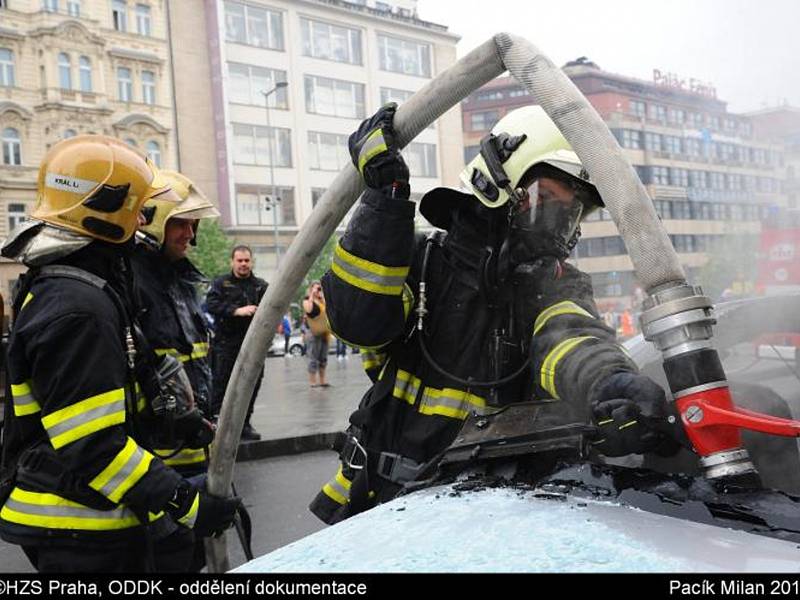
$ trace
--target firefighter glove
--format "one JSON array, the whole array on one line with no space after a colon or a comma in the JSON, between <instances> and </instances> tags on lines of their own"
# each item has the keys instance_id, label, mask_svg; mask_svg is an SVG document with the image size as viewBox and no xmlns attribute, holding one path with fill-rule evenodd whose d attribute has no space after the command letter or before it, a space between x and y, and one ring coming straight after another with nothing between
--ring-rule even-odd
<instances>
[{"instance_id":1,"label":"firefighter glove","mask_svg":"<svg viewBox=\"0 0 800 600\"><path fill-rule=\"evenodd\" d=\"M667 402L664 390L650 378L639 374L623 372L613 374L602 383L592 395L591 404L593 418L598 428L598 438L595 442L595 447L603 454L613 457L634 454L654 453L663 456L670 456L676 453L680 447L671 431L677 419L674 410Z\"/></svg>"},{"instance_id":2,"label":"firefighter glove","mask_svg":"<svg viewBox=\"0 0 800 600\"><path fill-rule=\"evenodd\" d=\"M225 498L211 494L204 489L198 490L183 480L176 488L173 497L167 504L165 509L179 523L194 530L195 534L201 537L218 536L232 525L238 510L242 503L241 498L234 496Z\"/></svg>"},{"instance_id":3,"label":"firefighter glove","mask_svg":"<svg viewBox=\"0 0 800 600\"><path fill-rule=\"evenodd\" d=\"M363 121L357 130L349 137L348 144L350 154L354 165L363 178L367 187L378 190L391 197L407 200L410 196L409 177L409 170L397 147L396 134L392 123L397 107L396 103L387 103L371 117Z\"/></svg>"},{"instance_id":4,"label":"firefighter glove","mask_svg":"<svg viewBox=\"0 0 800 600\"><path fill-rule=\"evenodd\" d=\"M187 447L194 448L202 448L210 445L214 438L215 432L215 426L203 417L199 410L195 408L189 411L179 415L174 420L174 427L175 437L183 442Z\"/></svg>"}]
</instances>

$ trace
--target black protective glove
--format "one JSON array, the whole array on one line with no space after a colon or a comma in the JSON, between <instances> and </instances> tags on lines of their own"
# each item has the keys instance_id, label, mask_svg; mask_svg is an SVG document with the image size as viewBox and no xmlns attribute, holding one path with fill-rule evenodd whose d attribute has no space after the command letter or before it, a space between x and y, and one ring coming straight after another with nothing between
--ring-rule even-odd
<instances>
[{"instance_id":1,"label":"black protective glove","mask_svg":"<svg viewBox=\"0 0 800 600\"><path fill-rule=\"evenodd\" d=\"M201 537L218 536L232 525L237 512L242 503L242 499L235 496L225 498L213 495L204 489L198 490L183 480L177 487L172 498L164 509L179 523L194 530L195 534Z\"/></svg>"},{"instance_id":2,"label":"black protective glove","mask_svg":"<svg viewBox=\"0 0 800 600\"><path fill-rule=\"evenodd\" d=\"M410 197L409 170L397 147L396 136L393 126L393 120L397 107L396 103L388 103L380 109L371 117L363 121L357 130L349 137L348 146L353 163L369 188L382 191L385 195L406 200Z\"/></svg>"},{"instance_id":3,"label":"black protective glove","mask_svg":"<svg viewBox=\"0 0 800 600\"><path fill-rule=\"evenodd\" d=\"M214 438L216 429L214 425L203 417L201 412L196 408L175 417L173 424L176 439L183 442L187 447L194 448L202 448L210 445Z\"/></svg>"},{"instance_id":4,"label":"black protective glove","mask_svg":"<svg viewBox=\"0 0 800 600\"><path fill-rule=\"evenodd\" d=\"M599 438L594 445L602 454L612 457L634 454L655 453L661 456L671 456L679 450L678 433L673 424L678 422L674 408L667 403L664 390L649 377L629 372L613 373L598 387L591 397L591 410L599 431ZM668 419L673 416L672 424Z\"/></svg>"}]
</instances>

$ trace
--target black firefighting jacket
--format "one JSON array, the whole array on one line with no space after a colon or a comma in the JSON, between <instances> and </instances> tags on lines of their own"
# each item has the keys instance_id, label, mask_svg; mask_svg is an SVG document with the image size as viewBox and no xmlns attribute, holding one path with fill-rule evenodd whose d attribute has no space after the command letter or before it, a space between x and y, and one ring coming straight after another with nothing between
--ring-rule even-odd
<instances>
[{"instance_id":1,"label":"black firefighting jacket","mask_svg":"<svg viewBox=\"0 0 800 600\"><path fill-rule=\"evenodd\" d=\"M214 318L215 347L239 350L253 317L233 317L234 310L249 305L258 305L266 290L268 285L266 281L252 274L246 278L238 278L232 272L215 279L206 297L206 305L209 312Z\"/></svg>"},{"instance_id":2,"label":"black firefighting jacket","mask_svg":"<svg viewBox=\"0 0 800 600\"><path fill-rule=\"evenodd\" d=\"M95 241L89 246L58 262L98 276L97 285L65 276L37 276L16 306L20 308L12 331L8 351L8 370L12 395L6 406L3 474L16 465L12 486L0 509L0 536L13 543L34 544L50 539L83 543L95 540L110 544L126 544L132 535L141 535L141 523L148 519L165 534L177 527L162 511L182 478L141 445L135 425L137 402L125 331L130 326L127 288L118 279L123 268L116 249Z\"/></svg>"},{"instance_id":3,"label":"black firefighting jacket","mask_svg":"<svg viewBox=\"0 0 800 600\"><path fill-rule=\"evenodd\" d=\"M209 334L199 301L197 286L207 280L187 258L171 263L162 254L139 245L132 256L132 266L134 271L138 305L138 321L152 351L159 356L167 354L174 356L182 363L191 383L197 406L206 415L210 415L211 373L209 358ZM206 459L204 448L184 448L175 453L175 448L164 448L164 443L156 445L154 450L166 463L187 476L205 465Z\"/></svg>"},{"instance_id":4,"label":"black firefighting jacket","mask_svg":"<svg viewBox=\"0 0 800 600\"><path fill-rule=\"evenodd\" d=\"M345 464L311 504L311 510L326 522L335 522L395 493L407 475L450 445L468 414L485 412L489 404L499 405L536 398L552 398L574 404L577 414L589 418L588 399L591 389L613 371L635 371L635 366L616 342L614 334L597 315L589 276L555 257L541 257L518 266L498 280L492 280L493 269L484 266L492 257L485 247L488 227L475 213L455 208L448 233L431 248L426 275L426 314L423 338L429 354L442 370L462 380L489 381L512 375L529 358L528 365L516 379L495 389L469 385L442 374L424 356L414 326L420 276L427 242L413 232L414 203L385 197L368 188L335 251L332 267L322 280L333 333L363 350L364 364L376 381L350 419L352 432L367 451L369 469L353 470ZM371 499L352 502L351 491L357 488ZM358 460L360 451L350 446L344 458ZM464 206L472 199L464 194Z\"/></svg>"}]
</instances>

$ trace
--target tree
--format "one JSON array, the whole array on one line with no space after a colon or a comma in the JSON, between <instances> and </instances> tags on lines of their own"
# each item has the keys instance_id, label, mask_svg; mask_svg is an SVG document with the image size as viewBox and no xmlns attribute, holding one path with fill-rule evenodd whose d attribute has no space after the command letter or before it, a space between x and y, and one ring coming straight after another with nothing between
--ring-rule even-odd
<instances>
[{"instance_id":1,"label":"tree","mask_svg":"<svg viewBox=\"0 0 800 600\"><path fill-rule=\"evenodd\" d=\"M230 270L230 253L236 241L225 234L218 222L214 221L202 221L197 234L197 246L192 248L190 258L200 271L211 279L226 273Z\"/></svg>"}]
</instances>

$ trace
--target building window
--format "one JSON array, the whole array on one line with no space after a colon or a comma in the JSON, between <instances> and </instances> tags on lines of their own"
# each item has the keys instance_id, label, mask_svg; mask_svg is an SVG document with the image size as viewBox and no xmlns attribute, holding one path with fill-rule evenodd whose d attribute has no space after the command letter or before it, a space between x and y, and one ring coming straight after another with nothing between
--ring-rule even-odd
<instances>
[{"instance_id":1,"label":"building window","mask_svg":"<svg viewBox=\"0 0 800 600\"><path fill-rule=\"evenodd\" d=\"M11 203L7 205L8 227L9 233L26 220L26 205L21 203Z\"/></svg>"},{"instance_id":2,"label":"building window","mask_svg":"<svg viewBox=\"0 0 800 600\"><path fill-rule=\"evenodd\" d=\"M5 128L2 133L3 164L7 165L18 166L22 164L21 159L21 141L18 130L11 128Z\"/></svg>"},{"instance_id":3,"label":"building window","mask_svg":"<svg viewBox=\"0 0 800 600\"><path fill-rule=\"evenodd\" d=\"M276 70L238 63L228 63L230 101L236 103L264 106L264 96L262 92L268 91L274 88L276 83L286 81L286 71ZM269 95L268 99L270 108L288 109L288 99L287 88L284 87Z\"/></svg>"},{"instance_id":4,"label":"building window","mask_svg":"<svg viewBox=\"0 0 800 600\"><path fill-rule=\"evenodd\" d=\"M296 225L294 206L294 188L279 186L275 188L275 194L280 202L280 208L276 213L265 201L272 193L272 186L246 186L237 186L236 193L237 225Z\"/></svg>"},{"instance_id":5,"label":"building window","mask_svg":"<svg viewBox=\"0 0 800 600\"><path fill-rule=\"evenodd\" d=\"M301 17L301 23L303 47L303 55L333 61L358 65L363 65L361 34L359 30L330 24Z\"/></svg>"},{"instance_id":6,"label":"building window","mask_svg":"<svg viewBox=\"0 0 800 600\"><path fill-rule=\"evenodd\" d=\"M651 166L651 180L653 184L660 185L669 185L669 171L667 167L657 166Z\"/></svg>"},{"instance_id":7,"label":"building window","mask_svg":"<svg viewBox=\"0 0 800 600\"><path fill-rule=\"evenodd\" d=\"M409 143L403 151L403 155L408 164L409 170L412 176L425 177L437 177L436 145L423 143Z\"/></svg>"},{"instance_id":8,"label":"building window","mask_svg":"<svg viewBox=\"0 0 800 600\"><path fill-rule=\"evenodd\" d=\"M669 108L667 115L668 121L673 124L683 124L685 121L685 113L683 109L675 108Z\"/></svg>"},{"instance_id":9,"label":"building window","mask_svg":"<svg viewBox=\"0 0 800 600\"><path fill-rule=\"evenodd\" d=\"M499 113L496 111L483 111L479 112L474 112L470 113L470 131L488 131L492 128L499 118Z\"/></svg>"},{"instance_id":10,"label":"building window","mask_svg":"<svg viewBox=\"0 0 800 600\"><path fill-rule=\"evenodd\" d=\"M399 106L413 96L414 92L406 90L402 90L393 88L380 87L380 104L382 106L390 102L396 102ZM435 124L431 123L428 128L433 129L435 128Z\"/></svg>"},{"instance_id":11,"label":"building window","mask_svg":"<svg viewBox=\"0 0 800 600\"><path fill-rule=\"evenodd\" d=\"M431 77L431 51L430 44L418 43L378 34L379 62L381 70L425 77Z\"/></svg>"},{"instance_id":12,"label":"building window","mask_svg":"<svg viewBox=\"0 0 800 600\"><path fill-rule=\"evenodd\" d=\"M337 134L308 131L308 138L309 161L311 170L337 171L341 170L351 159L348 150L348 136Z\"/></svg>"},{"instance_id":13,"label":"building window","mask_svg":"<svg viewBox=\"0 0 800 600\"><path fill-rule=\"evenodd\" d=\"M149 141L146 145L146 153L148 157L158 168L162 168L162 155L160 145L155 141Z\"/></svg>"},{"instance_id":14,"label":"building window","mask_svg":"<svg viewBox=\"0 0 800 600\"><path fill-rule=\"evenodd\" d=\"M61 89L68 90L72 89L71 76L71 60L69 55L65 53L59 53L58 58L59 84Z\"/></svg>"},{"instance_id":15,"label":"building window","mask_svg":"<svg viewBox=\"0 0 800 600\"><path fill-rule=\"evenodd\" d=\"M682 187L686 188L689 184L689 173L687 169L672 167L674 168L670 168L670 184L674 186Z\"/></svg>"},{"instance_id":16,"label":"building window","mask_svg":"<svg viewBox=\"0 0 800 600\"><path fill-rule=\"evenodd\" d=\"M147 36L151 36L151 7L146 4L137 4L135 9L137 32L140 35Z\"/></svg>"},{"instance_id":17,"label":"building window","mask_svg":"<svg viewBox=\"0 0 800 600\"><path fill-rule=\"evenodd\" d=\"M644 145L645 149L656 152L661 152L662 148L662 139L660 134L651 132L644 132Z\"/></svg>"},{"instance_id":18,"label":"building window","mask_svg":"<svg viewBox=\"0 0 800 600\"><path fill-rule=\"evenodd\" d=\"M473 145L471 146L466 146L464 149L464 164L468 164L479 154L480 150L480 145Z\"/></svg>"},{"instance_id":19,"label":"building window","mask_svg":"<svg viewBox=\"0 0 800 600\"><path fill-rule=\"evenodd\" d=\"M228 41L237 42L277 50L284 50L282 17L279 12L229 1L225 3L226 29L226 37Z\"/></svg>"},{"instance_id":20,"label":"building window","mask_svg":"<svg viewBox=\"0 0 800 600\"><path fill-rule=\"evenodd\" d=\"M664 151L669 153L676 154L681 154L681 138L676 136L666 135L663 138L663 145Z\"/></svg>"},{"instance_id":21,"label":"building window","mask_svg":"<svg viewBox=\"0 0 800 600\"><path fill-rule=\"evenodd\" d=\"M79 60L80 90L83 92L92 92L92 75L91 62L89 58L85 56L81 56Z\"/></svg>"},{"instance_id":22,"label":"building window","mask_svg":"<svg viewBox=\"0 0 800 600\"><path fill-rule=\"evenodd\" d=\"M233 123L234 147L234 162L238 164L253 165L269 165L272 153L276 156L272 166L283 167L292 167L291 152L291 130L284 128L269 128L261 126Z\"/></svg>"},{"instance_id":23,"label":"building window","mask_svg":"<svg viewBox=\"0 0 800 600\"><path fill-rule=\"evenodd\" d=\"M624 148L633 149L641 149L641 132L634 130L622 130L622 135L621 144Z\"/></svg>"},{"instance_id":24,"label":"building window","mask_svg":"<svg viewBox=\"0 0 800 600\"><path fill-rule=\"evenodd\" d=\"M62 137L62 139L68 139L76 136L77 134L75 130L73 129L67 129L63 132Z\"/></svg>"},{"instance_id":25,"label":"building window","mask_svg":"<svg viewBox=\"0 0 800 600\"><path fill-rule=\"evenodd\" d=\"M115 30L123 32L127 32L127 5L126 0L112 0L112 23Z\"/></svg>"},{"instance_id":26,"label":"building window","mask_svg":"<svg viewBox=\"0 0 800 600\"><path fill-rule=\"evenodd\" d=\"M636 117L640 118L644 118L646 115L646 106L645 102L640 101L636 100L629 100L629 110L630 114Z\"/></svg>"},{"instance_id":27,"label":"building window","mask_svg":"<svg viewBox=\"0 0 800 600\"><path fill-rule=\"evenodd\" d=\"M42 6L44 11L49 12L57 13L59 9L58 4L59 4L58 0L42 0Z\"/></svg>"},{"instance_id":28,"label":"building window","mask_svg":"<svg viewBox=\"0 0 800 600\"><path fill-rule=\"evenodd\" d=\"M142 71L141 75L142 83L142 100L144 104L154 105L156 102L155 74L151 71Z\"/></svg>"},{"instance_id":29,"label":"building window","mask_svg":"<svg viewBox=\"0 0 800 600\"><path fill-rule=\"evenodd\" d=\"M14 55L13 51L7 48L0 48L0 86L7 87L13 87L15 84L15 72Z\"/></svg>"},{"instance_id":30,"label":"building window","mask_svg":"<svg viewBox=\"0 0 800 600\"><path fill-rule=\"evenodd\" d=\"M126 144L127 144L133 147L138 147L138 145L136 141L134 139L130 138L125 138L124 140Z\"/></svg>"},{"instance_id":31,"label":"building window","mask_svg":"<svg viewBox=\"0 0 800 600\"><path fill-rule=\"evenodd\" d=\"M118 93L118 100L125 102L132 102L132 82L131 69L124 67L117 67Z\"/></svg>"},{"instance_id":32,"label":"building window","mask_svg":"<svg viewBox=\"0 0 800 600\"><path fill-rule=\"evenodd\" d=\"M665 106L656 104L650 104L649 109L649 118L664 123L666 120L667 114L667 110Z\"/></svg>"},{"instance_id":33,"label":"building window","mask_svg":"<svg viewBox=\"0 0 800 600\"><path fill-rule=\"evenodd\" d=\"M81 0L67 0L67 11L70 16L75 17L80 17L81 7Z\"/></svg>"},{"instance_id":34,"label":"building window","mask_svg":"<svg viewBox=\"0 0 800 600\"><path fill-rule=\"evenodd\" d=\"M317 114L360 119L365 117L364 92L364 84L313 76L305 76L305 95L307 112Z\"/></svg>"},{"instance_id":35,"label":"building window","mask_svg":"<svg viewBox=\"0 0 800 600\"><path fill-rule=\"evenodd\" d=\"M688 156L693 157L697 157L701 155L702 151L702 143L700 139L694 138L685 138L684 141L685 151Z\"/></svg>"}]
</instances>

